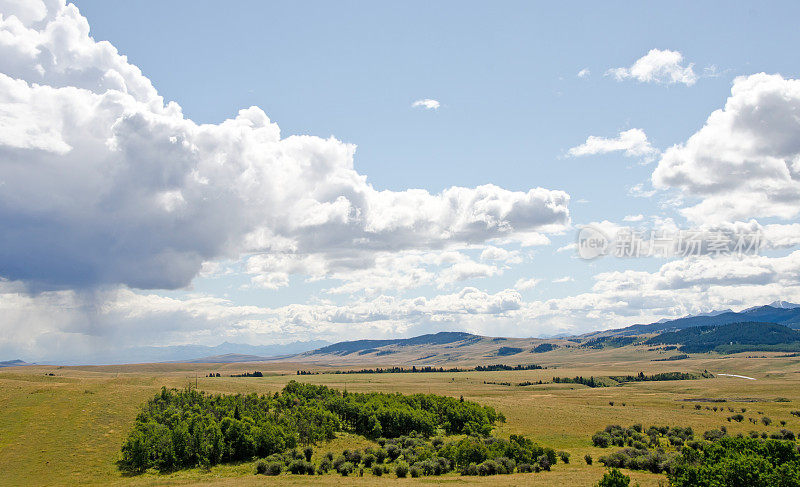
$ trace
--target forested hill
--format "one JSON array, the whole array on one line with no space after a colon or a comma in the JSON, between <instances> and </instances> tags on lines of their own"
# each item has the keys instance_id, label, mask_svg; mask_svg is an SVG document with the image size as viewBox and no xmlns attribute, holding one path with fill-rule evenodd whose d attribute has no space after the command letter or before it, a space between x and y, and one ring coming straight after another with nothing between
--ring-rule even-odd
<instances>
[{"instance_id":1,"label":"forested hill","mask_svg":"<svg viewBox=\"0 0 800 487\"><path fill-rule=\"evenodd\" d=\"M779 324L768 323L744 322L717 326L697 326L676 331L663 333L647 340L644 344L651 345L680 345L680 351L691 353L699 353L713 351L728 353L748 351L800 351L800 332Z\"/></svg>"},{"instance_id":2,"label":"forested hill","mask_svg":"<svg viewBox=\"0 0 800 487\"><path fill-rule=\"evenodd\" d=\"M709 316L689 316L673 320L647 324L638 324L623 328L609 331L602 334L617 335L635 335L678 330L701 326L720 326L735 323L751 322L780 324L790 328L796 329L800 328L800 307L789 307L785 308L767 305L738 312L726 312Z\"/></svg>"}]
</instances>

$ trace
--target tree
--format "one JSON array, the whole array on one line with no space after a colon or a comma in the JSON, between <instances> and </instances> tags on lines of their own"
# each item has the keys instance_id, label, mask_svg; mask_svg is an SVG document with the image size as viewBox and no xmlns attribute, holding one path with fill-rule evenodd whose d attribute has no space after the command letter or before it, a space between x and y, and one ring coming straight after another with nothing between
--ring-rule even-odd
<instances>
[{"instance_id":1,"label":"tree","mask_svg":"<svg viewBox=\"0 0 800 487\"><path fill-rule=\"evenodd\" d=\"M597 487L628 487L630 484L630 477L621 473L618 469L612 468L609 472L605 473L599 482L598 481Z\"/></svg>"}]
</instances>

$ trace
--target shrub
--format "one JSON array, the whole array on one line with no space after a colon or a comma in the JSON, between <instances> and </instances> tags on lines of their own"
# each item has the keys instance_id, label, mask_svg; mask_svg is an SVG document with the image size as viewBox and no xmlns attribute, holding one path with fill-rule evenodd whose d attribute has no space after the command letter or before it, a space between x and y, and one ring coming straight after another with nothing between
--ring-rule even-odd
<instances>
[{"instance_id":1,"label":"shrub","mask_svg":"<svg viewBox=\"0 0 800 487\"><path fill-rule=\"evenodd\" d=\"M792 431L785 429L781 429L779 432L771 434L769 438L775 439L786 440L795 441L795 435Z\"/></svg>"},{"instance_id":2,"label":"shrub","mask_svg":"<svg viewBox=\"0 0 800 487\"><path fill-rule=\"evenodd\" d=\"M559 450L558 455L562 462L566 464L569 464L570 455L571 454L565 451L560 451Z\"/></svg>"},{"instance_id":3,"label":"shrub","mask_svg":"<svg viewBox=\"0 0 800 487\"><path fill-rule=\"evenodd\" d=\"M417 478L421 476L423 472L420 468L416 466L412 466L409 470L410 474L412 478Z\"/></svg>"},{"instance_id":4,"label":"shrub","mask_svg":"<svg viewBox=\"0 0 800 487\"><path fill-rule=\"evenodd\" d=\"M318 467L318 472L320 473L324 473L328 472L331 468L333 468L332 462L326 457L321 462Z\"/></svg>"},{"instance_id":5,"label":"shrub","mask_svg":"<svg viewBox=\"0 0 800 487\"><path fill-rule=\"evenodd\" d=\"M766 426L769 426L772 422L772 420L768 417L765 416L761 418L761 422Z\"/></svg>"},{"instance_id":6,"label":"shrub","mask_svg":"<svg viewBox=\"0 0 800 487\"><path fill-rule=\"evenodd\" d=\"M533 471L533 467L528 463L522 463L517 466L517 471L520 473L529 473Z\"/></svg>"},{"instance_id":7,"label":"shrub","mask_svg":"<svg viewBox=\"0 0 800 487\"><path fill-rule=\"evenodd\" d=\"M352 463L354 465L358 465L360 464L362 459L362 455L360 451L358 450L353 450L355 451L345 453L345 456L348 462Z\"/></svg>"},{"instance_id":8,"label":"shrub","mask_svg":"<svg viewBox=\"0 0 800 487\"><path fill-rule=\"evenodd\" d=\"M376 476L382 476L384 472L383 467L378 465L374 465L372 468L372 474Z\"/></svg>"},{"instance_id":9,"label":"shrub","mask_svg":"<svg viewBox=\"0 0 800 487\"><path fill-rule=\"evenodd\" d=\"M279 475L282 471L283 467L281 463L275 462L271 462L266 465L266 469L264 474L270 476L275 476Z\"/></svg>"},{"instance_id":10,"label":"shrub","mask_svg":"<svg viewBox=\"0 0 800 487\"><path fill-rule=\"evenodd\" d=\"M340 466L347 462L347 458L343 455L340 455L333 460L332 465L334 469L339 470Z\"/></svg>"},{"instance_id":11,"label":"shrub","mask_svg":"<svg viewBox=\"0 0 800 487\"><path fill-rule=\"evenodd\" d=\"M301 475L306 474L312 475L316 472L313 464L309 462L302 459L296 459L289 464L288 470L293 474Z\"/></svg>"},{"instance_id":12,"label":"shrub","mask_svg":"<svg viewBox=\"0 0 800 487\"><path fill-rule=\"evenodd\" d=\"M387 444L386 447L386 451L387 455L390 460L390 461L394 461L398 458L401 453L401 450L397 445L393 444Z\"/></svg>"},{"instance_id":13,"label":"shrub","mask_svg":"<svg viewBox=\"0 0 800 487\"><path fill-rule=\"evenodd\" d=\"M372 453L364 455L362 461L365 467L370 468L371 468L376 459L374 455Z\"/></svg>"},{"instance_id":14,"label":"shrub","mask_svg":"<svg viewBox=\"0 0 800 487\"><path fill-rule=\"evenodd\" d=\"M606 433L596 433L592 438L593 447L594 446L602 448L606 448L610 445L611 441L611 436Z\"/></svg>"},{"instance_id":15,"label":"shrub","mask_svg":"<svg viewBox=\"0 0 800 487\"><path fill-rule=\"evenodd\" d=\"M584 459L587 465L592 465L593 461L593 459L591 455L590 454L586 454L584 457Z\"/></svg>"},{"instance_id":16,"label":"shrub","mask_svg":"<svg viewBox=\"0 0 800 487\"><path fill-rule=\"evenodd\" d=\"M704 439L710 441L714 441L726 436L726 432L722 430L709 430L704 433L703 436Z\"/></svg>"},{"instance_id":17,"label":"shrub","mask_svg":"<svg viewBox=\"0 0 800 487\"><path fill-rule=\"evenodd\" d=\"M597 485L599 487L628 487L630 484L630 477L621 473L618 469L612 468L609 472L605 473Z\"/></svg>"},{"instance_id":18,"label":"shrub","mask_svg":"<svg viewBox=\"0 0 800 487\"><path fill-rule=\"evenodd\" d=\"M549 455L542 455L537 459L537 463L540 467L542 470L549 471L553 462L551 462L551 459L547 456Z\"/></svg>"},{"instance_id":19,"label":"shrub","mask_svg":"<svg viewBox=\"0 0 800 487\"><path fill-rule=\"evenodd\" d=\"M404 478L408 475L409 471L409 467L407 463L403 462L399 462L395 468L395 472L398 478Z\"/></svg>"},{"instance_id":20,"label":"shrub","mask_svg":"<svg viewBox=\"0 0 800 487\"><path fill-rule=\"evenodd\" d=\"M498 464L492 460L487 460L479 465L478 466L478 475L482 476L495 475L498 473Z\"/></svg>"},{"instance_id":21,"label":"shrub","mask_svg":"<svg viewBox=\"0 0 800 487\"><path fill-rule=\"evenodd\" d=\"M724 437L716 441L699 443L693 453L684 450L683 455L676 460L668 471L670 485L677 487L693 487L699 485L787 486L800 485L800 454L795 443L783 440Z\"/></svg>"},{"instance_id":22,"label":"shrub","mask_svg":"<svg viewBox=\"0 0 800 487\"><path fill-rule=\"evenodd\" d=\"M306 462L310 462L312 458L313 454L313 448L311 447L306 447L303 451Z\"/></svg>"},{"instance_id":23,"label":"shrub","mask_svg":"<svg viewBox=\"0 0 800 487\"><path fill-rule=\"evenodd\" d=\"M343 476L347 476L351 473L353 472L354 468L353 464L349 462L345 462L341 464L336 469L339 474Z\"/></svg>"}]
</instances>

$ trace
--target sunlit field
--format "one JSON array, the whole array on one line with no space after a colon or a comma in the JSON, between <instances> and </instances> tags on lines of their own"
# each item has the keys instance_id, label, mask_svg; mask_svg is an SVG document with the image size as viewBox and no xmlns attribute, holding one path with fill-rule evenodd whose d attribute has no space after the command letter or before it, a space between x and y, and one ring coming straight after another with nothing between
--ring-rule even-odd
<instances>
[{"instance_id":1,"label":"sunlit field","mask_svg":"<svg viewBox=\"0 0 800 487\"><path fill-rule=\"evenodd\" d=\"M332 485L374 485L394 482L413 483L472 483L496 485L591 485L606 471L596 458L613 450L592 447L591 435L609 424L691 426L696 434L725 425L731 434L752 431L778 431L782 419L789 430L800 431L800 419L788 413L800 408L800 358L777 357L773 354L742 354L735 356L703 354L677 362L650 362L654 354L636 346L604 350L554 351L535 358L549 369L525 371L393 374L296 375L296 370L310 367L289 363L208 365L162 364L88 367L61 367L33 366L4 369L0 374L0 469L3 485L59 485L82 484L109 485L262 485L266 483ZM434 393L463 398L498 408L508 420L495 431L496 435L524 434L538 443L571 453L570 464L557 463L550 472L466 478L453 473L444 476L398 479L391 473L379 478L372 475L341 477L335 473L310 477L285 474L278 477L255 476L255 462L162 474L153 471L125 477L116 466L122 443L141 405L163 387L195 387L213 393L275 393L292 379L360 392ZM712 379L629 383L621 386L593 389L573 384L515 385L527 381L550 380L554 376L596 376L675 371L700 372L706 369L715 374L726 373L750 376L757 380L718 376ZM368 439L344 434L329 443L315 446L315 459L327 452L368 446ZM773 419L772 425L728 422L729 406L756 420L764 415ZM666 476L634 471L624 471L643 486L666 485ZM249 370L263 371L264 378L233 378L225 376ZM596 460L588 467L582 458L588 453ZM719 412L704 408L711 405L725 405ZM219 372L223 377L207 378L209 372ZM725 403L710 403L707 399L725 399ZM769 358L745 358L749 356L773 355ZM565 366L567 352L573 365ZM483 383L508 382L512 386Z\"/></svg>"}]
</instances>

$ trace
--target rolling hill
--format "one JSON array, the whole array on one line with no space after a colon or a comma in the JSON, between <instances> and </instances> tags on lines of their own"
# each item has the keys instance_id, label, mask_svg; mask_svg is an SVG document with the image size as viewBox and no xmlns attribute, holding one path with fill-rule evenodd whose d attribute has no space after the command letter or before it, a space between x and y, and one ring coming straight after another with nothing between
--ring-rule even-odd
<instances>
[{"instance_id":1,"label":"rolling hill","mask_svg":"<svg viewBox=\"0 0 800 487\"><path fill-rule=\"evenodd\" d=\"M463 332L440 332L403 339L371 340L361 340L341 342L296 355L285 360L308 363L363 365L371 364L414 365L437 365L468 362L474 364L498 362L523 364L534 362L538 353L576 345L568 341L555 339L487 337Z\"/></svg>"},{"instance_id":2,"label":"rolling hill","mask_svg":"<svg viewBox=\"0 0 800 487\"><path fill-rule=\"evenodd\" d=\"M793 329L800 329L800 305L795 305L781 301L768 305L751 308L738 312L729 311L716 314L708 314L692 316L646 324L638 324L618 329L601 332L596 335L637 335L653 333L659 333L701 326L718 326L736 323L751 322L780 324Z\"/></svg>"},{"instance_id":3,"label":"rolling hill","mask_svg":"<svg viewBox=\"0 0 800 487\"><path fill-rule=\"evenodd\" d=\"M19 359L14 359L16 360L0 361L0 368L5 367L13 367L18 366L33 365Z\"/></svg>"}]
</instances>

